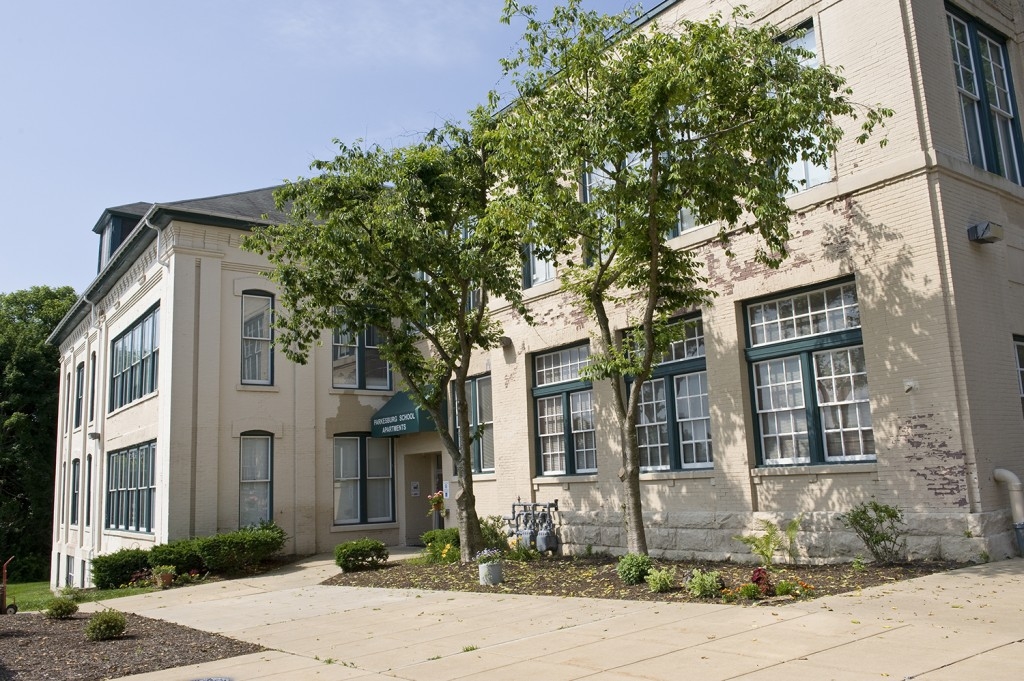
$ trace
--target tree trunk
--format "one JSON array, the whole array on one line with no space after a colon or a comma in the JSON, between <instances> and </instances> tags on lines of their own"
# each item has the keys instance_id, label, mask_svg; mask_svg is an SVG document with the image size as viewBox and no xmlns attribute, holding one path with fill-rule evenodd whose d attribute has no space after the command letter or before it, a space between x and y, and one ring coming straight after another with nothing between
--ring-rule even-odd
<instances>
[{"instance_id":1,"label":"tree trunk","mask_svg":"<svg viewBox=\"0 0 1024 681\"><path fill-rule=\"evenodd\" d=\"M622 432L623 448L623 466L620 472L624 492L623 519L627 537L627 552L647 554L648 550L643 519L642 504L639 475L640 471L638 450L635 427L631 432ZM622 430L627 431L631 428L628 418Z\"/></svg>"}]
</instances>

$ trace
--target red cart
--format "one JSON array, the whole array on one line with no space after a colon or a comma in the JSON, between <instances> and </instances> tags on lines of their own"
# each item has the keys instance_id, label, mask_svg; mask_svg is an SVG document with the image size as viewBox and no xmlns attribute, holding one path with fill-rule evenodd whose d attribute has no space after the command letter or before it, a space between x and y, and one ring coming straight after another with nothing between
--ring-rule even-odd
<instances>
[{"instance_id":1,"label":"red cart","mask_svg":"<svg viewBox=\"0 0 1024 681\"><path fill-rule=\"evenodd\" d=\"M18 613L18 608L15 603L7 604L6 596L7 584L7 567L14 557L12 556L3 564L2 571L2 580L0 580L0 614L12 615Z\"/></svg>"}]
</instances>

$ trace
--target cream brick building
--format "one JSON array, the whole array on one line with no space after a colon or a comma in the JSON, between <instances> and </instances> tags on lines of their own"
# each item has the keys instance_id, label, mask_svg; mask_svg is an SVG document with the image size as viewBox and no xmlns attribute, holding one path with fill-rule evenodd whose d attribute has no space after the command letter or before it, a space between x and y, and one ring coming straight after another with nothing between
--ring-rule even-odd
<instances>
[{"instance_id":1,"label":"cream brick building","mask_svg":"<svg viewBox=\"0 0 1024 681\"><path fill-rule=\"evenodd\" d=\"M754 2L751 10L784 28L807 27L804 43L825 64L842 67L858 101L894 108L885 149L845 140L829 167L794 169L809 186L793 196L792 256L774 272L751 264L754 244L738 236L730 260L713 241L717 228L681 223L672 244L699 251L719 296L711 307L686 315L696 321L648 390L643 455L649 469L641 475L650 548L657 555L742 558L747 550L731 538L764 518L783 520L803 514L800 550L806 560L846 559L864 549L835 516L869 498L899 506L907 514L911 557L1001 558L1016 552L1007 486L992 477L998 468L1024 475L1024 203L1019 116L1024 8L1008 0L972 2L838 0L834 2ZM392 544L409 544L438 521L426 515L425 495L454 476L430 432L373 438L372 418L396 394L365 333L356 343L328 332L306 365L294 365L272 350L265 321L278 292L260 274L267 262L238 248L244 232L273 209L269 190L188 202L133 205L107 211L96 226L102 237L100 274L52 337L63 355L52 582L87 584L89 560L100 553L234 528L269 517L286 529L294 552L326 551L345 539L372 535ZM535 327L506 314L507 346L476 356L471 396L476 421L485 427L475 480L480 513L507 514L513 501L560 502L560 535L570 549L622 549L621 488L606 386L577 380L591 329L581 312L560 291L555 268L528 261L524 281ZM731 11L725 3L663 2L646 16L664 26L676 17Z\"/></svg>"}]
</instances>

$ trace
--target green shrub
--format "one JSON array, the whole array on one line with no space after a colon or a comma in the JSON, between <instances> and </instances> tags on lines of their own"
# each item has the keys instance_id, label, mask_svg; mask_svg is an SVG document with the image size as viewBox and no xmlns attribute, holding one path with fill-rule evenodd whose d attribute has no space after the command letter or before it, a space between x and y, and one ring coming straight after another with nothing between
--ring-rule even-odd
<instances>
[{"instance_id":1,"label":"green shrub","mask_svg":"<svg viewBox=\"0 0 1024 681\"><path fill-rule=\"evenodd\" d=\"M531 561L540 557L540 552L534 548L527 544L522 542L518 536L507 537L506 544L507 548L504 552L504 556L505 560L522 562Z\"/></svg>"},{"instance_id":2,"label":"green shrub","mask_svg":"<svg viewBox=\"0 0 1024 681\"><path fill-rule=\"evenodd\" d=\"M738 588L737 593L738 597L747 600L756 600L761 598L762 594L761 588L757 584L751 583L745 583Z\"/></svg>"},{"instance_id":3,"label":"green shrub","mask_svg":"<svg viewBox=\"0 0 1024 681\"><path fill-rule=\"evenodd\" d=\"M132 582L135 575L149 570L148 550L126 548L109 554L95 557L92 561L92 577L94 585L100 589L110 589L124 586Z\"/></svg>"},{"instance_id":4,"label":"green shrub","mask_svg":"<svg viewBox=\"0 0 1024 681\"><path fill-rule=\"evenodd\" d=\"M206 572L206 567L198 549L199 541L195 539L183 539L152 547L149 552L149 566L154 567L161 565L170 565L174 566L176 574L181 575L187 574L193 571L200 572Z\"/></svg>"},{"instance_id":5,"label":"green shrub","mask_svg":"<svg viewBox=\"0 0 1024 681\"><path fill-rule=\"evenodd\" d=\"M485 518L480 521L481 530L483 537L485 548L504 550L508 548L508 543L507 524L501 516L493 515Z\"/></svg>"},{"instance_id":6,"label":"green shrub","mask_svg":"<svg viewBox=\"0 0 1024 681\"><path fill-rule=\"evenodd\" d=\"M635 585L641 583L650 572L653 566L651 559L647 554L627 553L620 558L616 567L616 571L624 583L628 585Z\"/></svg>"},{"instance_id":7,"label":"green shrub","mask_svg":"<svg viewBox=\"0 0 1024 681\"><path fill-rule=\"evenodd\" d=\"M46 618L53 619L69 619L77 613L79 608L78 604L72 598L62 596L51 599L43 613Z\"/></svg>"},{"instance_id":8,"label":"green shrub","mask_svg":"<svg viewBox=\"0 0 1024 681\"><path fill-rule=\"evenodd\" d=\"M113 639L123 635L127 627L127 622L123 613L115 610L105 610L94 614L86 625L85 630L85 635L88 640L95 641L103 641Z\"/></svg>"},{"instance_id":9,"label":"green shrub","mask_svg":"<svg viewBox=\"0 0 1024 681\"><path fill-rule=\"evenodd\" d=\"M719 571L714 571L704 572L699 569L694 569L689 579L686 584L687 589L692 596L698 598L709 598L716 597L721 593L724 588L724 583Z\"/></svg>"},{"instance_id":10,"label":"green shrub","mask_svg":"<svg viewBox=\"0 0 1024 681\"><path fill-rule=\"evenodd\" d=\"M657 593L667 592L673 587L676 573L675 567L668 569L652 569L644 578L652 592Z\"/></svg>"},{"instance_id":11,"label":"green shrub","mask_svg":"<svg viewBox=\"0 0 1024 681\"><path fill-rule=\"evenodd\" d=\"M447 528L428 531L420 537L425 546L424 556L429 563L451 563L458 562L460 558L460 542L457 528Z\"/></svg>"},{"instance_id":12,"label":"green shrub","mask_svg":"<svg viewBox=\"0 0 1024 681\"><path fill-rule=\"evenodd\" d=\"M795 596L799 595L799 589L797 583L787 580L780 580L775 586L775 593L779 596Z\"/></svg>"},{"instance_id":13,"label":"green shrub","mask_svg":"<svg viewBox=\"0 0 1024 681\"><path fill-rule=\"evenodd\" d=\"M197 550L205 565L210 571L229 574L234 573L251 572L263 562L279 552L284 545L286 538L284 531L273 523L264 522L257 526L248 527L232 532L196 539Z\"/></svg>"},{"instance_id":14,"label":"green shrub","mask_svg":"<svg viewBox=\"0 0 1024 681\"><path fill-rule=\"evenodd\" d=\"M877 562L884 564L899 562L905 554L906 542L904 535L906 530L903 521L903 514L899 508L871 500L857 505L847 513L839 515L839 519L845 527L852 530L861 540Z\"/></svg>"},{"instance_id":15,"label":"green shrub","mask_svg":"<svg viewBox=\"0 0 1024 681\"><path fill-rule=\"evenodd\" d=\"M384 543L374 539L365 538L340 544L335 547L335 563L345 572L349 572L366 569L376 569L384 565L388 561L389 553Z\"/></svg>"},{"instance_id":16,"label":"green shrub","mask_svg":"<svg viewBox=\"0 0 1024 681\"><path fill-rule=\"evenodd\" d=\"M752 553L759 557L763 566L767 568L773 567L775 553L785 545L791 559L795 557L796 551L796 538L802 519L802 514L786 524L785 530L782 530L771 521L764 519L758 520L758 526L763 535L747 535L734 537L734 539L741 542L750 547Z\"/></svg>"},{"instance_id":17,"label":"green shrub","mask_svg":"<svg viewBox=\"0 0 1024 681\"><path fill-rule=\"evenodd\" d=\"M82 602L83 598L83 594L80 588L72 586L65 586L59 590L59 595L70 599L76 603Z\"/></svg>"}]
</instances>

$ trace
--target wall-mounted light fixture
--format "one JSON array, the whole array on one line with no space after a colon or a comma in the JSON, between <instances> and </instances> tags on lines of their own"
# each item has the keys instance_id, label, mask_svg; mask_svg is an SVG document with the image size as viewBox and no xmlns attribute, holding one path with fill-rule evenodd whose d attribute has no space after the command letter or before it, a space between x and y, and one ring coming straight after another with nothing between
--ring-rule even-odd
<instances>
[{"instance_id":1,"label":"wall-mounted light fixture","mask_svg":"<svg viewBox=\"0 0 1024 681\"><path fill-rule=\"evenodd\" d=\"M968 231L968 237L971 242L978 243L994 243L1002 240L1004 236L1004 230L1003 226L993 222L985 221L969 226Z\"/></svg>"},{"instance_id":2,"label":"wall-mounted light fixture","mask_svg":"<svg viewBox=\"0 0 1024 681\"><path fill-rule=\"evenodd\" d=\"M502 348L512 348L513 342L511 338L507 336L502 336L499 338L499 342Z\"/></svg>"}]
</instances>

